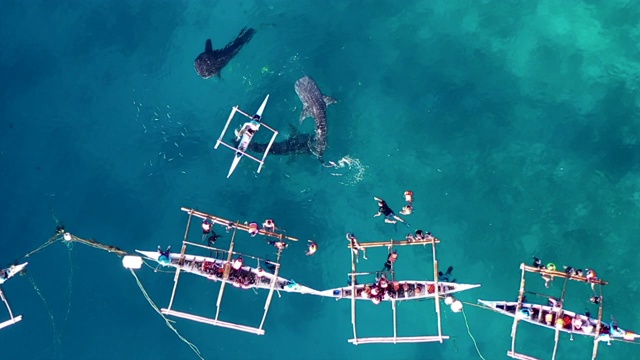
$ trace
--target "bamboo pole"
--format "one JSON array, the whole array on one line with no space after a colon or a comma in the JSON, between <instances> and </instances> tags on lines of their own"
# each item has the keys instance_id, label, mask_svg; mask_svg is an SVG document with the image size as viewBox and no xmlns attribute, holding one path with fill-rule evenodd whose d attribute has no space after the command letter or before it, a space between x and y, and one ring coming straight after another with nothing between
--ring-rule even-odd
<instances>
[{"instance_id":1,"label":"bamboo pole","mask_svg":"<svg viewBox=\"0 0 640 360\"><path fill-rule=\"evenodd\" d=\"M431 242L432 246L432 252L434 263L433 267L434 273L434 284L436 295L434 298L435 304L435 309L437 314L438 326L438 335L440 343L443 343L442 330L441 316L440 307L440 291L438 275L438 263L436 255L436 241ZM424 289L427 291L429 289Z\"/></svg>"},{"instance_id":2,"label":"bamboo pole","mask_svg":"<svg viewBox=\"0 0 640 360\"><path fill-rule=\"evenodd\" d=\"M353 342L356 346L358 343L357 335L356 314L356 274L356 256L354 256L354 251L350 249L351 255L352 266L351 283L352 290L351 295L351 316L353 331Z\"/></svg>"},{"instance_id":3,"label":"bamboo pole","mask_svg":"<svg viewBox=\"0 0 640 360\"><path fill-rule=\"evenodd\" d=\"M516 342L517 328L519 320L517 316L518 316L519 310L521 309L524 296L525 288L525 278L526 268L524 264L521 264L521 268L522 270L520 286L518 298L518 302L517 302L513 325L512 326L512 331L511 335L512 339L511 353L515 355L517 353L515 349Z\"/></svg>"},{"instance_id":4,"label":"bamboo pole","mask_svg":"<svg viewBox=\"0 0 640 360\"><path fill-rule=\"evenodd\" d=\"M566 292L566 288L569 278L565 277L563 284L563 287L560 300L560 308L558 309L553 309L556 313L556 320L557 322L558 318L562 313L562 309L564 304L564 300ZM554 347L552 355L552 360L555 360L559 343L559 339L560 331L556 325L554 340Z\"/></svg>"},{"instance_id":5,"label":"bamboo pole","mask_svg":"<svg viewBox=\"0 0 640 360\"><path fill-rule=\"evenodd\" d=\"M234 245L234 241L236 233L235 228L230 241L230 247L228 255L227 261L224 266L223 279L219 292L218 297L216 304L216 315L215 320L217 321L219 316L221 305L222 298L227 278L228 278L231 265L232 252Z\"/></svg>"},{"instance_id":6,"label":"bamboo pole","mask_svg":"<svg viewBox=\"0 0 640 360\"><path fill-rule=\"evenodd\" d=\"M598 351L599 343L599 335L602 321L604 300L603 301L602 292L602 286L599 287L600 293L600 304L598 313L598 317L596 327L595 337L594 341L594 345L592 355L592 360L596 360Z\"/></svg>"},{"instance_id":7,"label":"bamboo pole","mask_svg":"<svg viewBox=\"0 0 640 360\"><path fill-rule=\"evenodd\" d=\"M275 287L278 281L278 277L280 266L280 260L282 252L281 248L278 249L276 263L276 267L274 271L273 277L270 290L265 304L263 316L260 324L259 329L262 330L270 305Z\"/></svg>"}]
</instances>

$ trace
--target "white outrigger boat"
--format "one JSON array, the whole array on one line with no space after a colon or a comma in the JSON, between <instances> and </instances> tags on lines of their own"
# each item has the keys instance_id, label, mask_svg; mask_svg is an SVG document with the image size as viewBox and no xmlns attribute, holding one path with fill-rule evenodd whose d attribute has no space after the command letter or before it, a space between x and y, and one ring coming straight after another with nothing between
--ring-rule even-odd
<instances>
[{"instance_id":1,"label":"white outrigger boat","mask_svg":"<svg viewBox=\"0 0 640 360\"><path fill-rule=\"evenodd\" d=\"M356 285L356 300L371 300L376 299L380 301L389 301L393 300L397 301L426 299L433 298L439 295L442 297L459 292L482 286L478 284L463 284L444 282L424 281L396 281L389 283L386 289L382 289L375 283L364 284ZM339 288L331 289L319 292L320 296L337 298L336 300L346 298L351 299L353 290L352 285ZM438 285L438 292L434 291ZM372 293L372 289L375 289Z\"/></svg>"},{"instance_id":2,"label":"white outrigger boat","mask_svg":"<svg viewBox=\"0 0 640 360\"><path fill-rule=\"evenodd\" d=\"M7 268L0 270L0 285L1 285L14 276L22 271L28 264L28 262L27 262L20 264L16 265L12 265L8 268Z\"/></svg>"},{"instance_id":3,"label":"white outrigger boat","mask_svg":"<svg viewBox=\"0 0 640 360\"><path fill-rule=\"evenodd\" d=\"M504 315L512 317L517 317L519 320L550 329L559 331L571 334L582 335L593 337L600 341L609 341L612 339L629 342L633 342L640 337L638 334L624 330L590 317L557 307L541 305L542 304L521 303L518 310L518 302L496 301L478 300L478 303L489 309ZM595 333L597 328L599 328L599 333Z\"/></svg>"},{"instance_id":4,"label":"white outrigger boat","mask_svg":"<svg viewBox=\"0 0 640 360\"><path fill-rule=\"evenodd\" d=\"M233 269L228 261L209 257L184 254L169 253L169 262L166 258L160 259L161 255L158 251L145 251L135 250L148 259L158 262L160 265L169 266L190 273L201 276L214 281L221 281L232 285L239 288L248 289L252 288L270 290L274 277L276 280L276 285L275 290L293 293L308 294L318 295L318 291L308 287L299 284L294 281L278 276L276 277L262 269L259 264L255 267L243 265L237 269ZM225 268L227 268L227 275L225 278Z\"/></svg>"},{"instance_id":5,"label":"white outrigger boat","mask_svg":"<svg viewBox=\"0 0 640 360\"><path fill-rule=\"evenodd\" d=\"M245 156L259 163L257 172L260 173L270 149L279 132L262 122L262 116L270 95L267 95L255 115L252 116L245 112L240 110L238 106L233 107L231 112L219 138L218 139L214 148L217 149L220 144L224 145L230 149L235 151L233 161L228 173L227 178L231 176L241 159ZM246 151L254 135L259 129L263 126L273 132L271 139L264 152L261 159L259 159L245 152ZM240 113L251 120L244 124L241 129L236 135L236 139L240 137L238 146L236 147L226 143L222 140L232 120L236 113Z\"/></svg>"},{"instance_id":6,"label":"white outrigger boat","mask_svg":"<svg viewBox=\"0 0 640 360\"><path fill-rule=\"evenodd\" d=\"M22 271L28 264L28 262L24 263L10 266L11 267L0 270L0 285L5 283L6 281ZM14 316L9 304L1 288L0 289L0 298L4 303L10 315L10 319L0 323L0 329L1 329L14 324L22 320L22 315Z\"/></svg>"}]
</instances>

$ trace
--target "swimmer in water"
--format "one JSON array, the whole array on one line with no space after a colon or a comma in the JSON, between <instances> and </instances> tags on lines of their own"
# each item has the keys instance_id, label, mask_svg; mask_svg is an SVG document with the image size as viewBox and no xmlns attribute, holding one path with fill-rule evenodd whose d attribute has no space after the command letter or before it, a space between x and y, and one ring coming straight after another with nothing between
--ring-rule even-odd
<instances>
[{"instance_id":1,"label":"swimmer in water","mask_svg":"<svg viewBox=\"0 0 640 360\"><path fill-rule=\"evenodd\" d=\"M383 199L377 197L373 197L378 203L379 208L378 213L373 216L375 217L383 215L385 216L384 222L391 224L396 224L398 221L404 224L408 227L411 226L407 222L400 217L395 214L394 212L387 204Z\"/></svg>"}]
</instances>

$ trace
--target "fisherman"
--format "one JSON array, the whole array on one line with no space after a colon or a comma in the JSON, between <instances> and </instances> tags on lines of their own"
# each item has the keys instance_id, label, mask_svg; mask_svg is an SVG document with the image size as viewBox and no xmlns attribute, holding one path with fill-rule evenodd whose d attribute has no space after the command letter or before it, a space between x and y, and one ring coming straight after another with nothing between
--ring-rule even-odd
<instances>
[{"instance_id":1,"label":"fisherman","mask_svg":"<svg viewBox=\"0 0 640 360\"><path fill-rule=\"evenodd\" d=\"M383 267L381 271L390 271L392 268L392 266L396 261L398 257L398 255L396 251L393 251L393 252L389 254L386 262Z\"/></svg>"},{"instance_id":2,"label":"fisherman","mask_svg":"<svg viewBox=\"0 0 640 360\"><path fill-rule=\"evenodd\" d=\"M270 232L274 232L276 228L274 221L271 219L266 219L264 223L262 225L265 230Z\"/></svg>"},{"instance_id":3,"label":"fisherman","mask_svg":"<svg viewBox=\"0 0 640 360\"><path fill-rule=\"evenodd\" d=\"M363 259L368 260L366 256L366 248L363 247L359 244L357 239L353 233L346 233L346 238L350 243L351 249L352 247L352 251L356 256L356 262L358 262L359 254L359 250L362 250L363 254Z\"/></svg>"},{"instance_id":4,"label":"fisherman","mask_svg":"<svg viewBox=\"0 0 640 360\"><path fill-rule=\"evenodd\" d=\"M170 262L170 254L171 246L168 246L166 250L164 252L162 249L160 245L159 245L157 249L159 254L160 254L157 261L160 263L165 264L171 263Z\"/></svg>"},{"instance_id":5,"label":"fisherman","mask_svg":"<svg viewBox=\"0 0 640 360\"><path fill-rule=\"evenodd\" d=\"M281 251L287 248L288 246L288 244L282 241L278 241L274 240L272 241L268 241L267 243L275 247L279 250Z\"/></svg>"},{"instance_id":6,"label":"fisherman","mask_svg":"<svg viewBox=\"0 0 640 360\"><path fill-rule=\"evenodd\" d=\"M241 138L245 133L245 132L249 134L249 137L251 137L258 131L260 124L260 118L258 115L254 115L251 121L244 123L241 129L239 130L235 130L234 132L236 136L236 141L239 141Z\"/></svg>"},{"instance_id":7,"label":"fisherman","mask_svg":"<svg viewBox=\"0 0 640 360\"><path fill-rule=\"evenodd\" d=\"M377 197L373 197L378 203L379 208L378 213L373 216L376 217L381 215L385 215L385 223L395 224L399 221L404 224L408 227L411 226L407 222L400 217L396 215L383 199Z\"/></svg>"},{"instance_id":8,"label":"fisherman","mask_svg":"<svg viewBox=\"0 0 640 360\"><path fill-rule=\"evenodd\" d=\"M316 252L318 250L318 246L316 242L312 240L308 240L308 250L306 251L306 255L309 256L313 256Z\"/></svg>"},{"instance_id":9,"label":"fisherman","mask_svg":"<svg viewBox=\"0 0 640 360\"><path fill-rule=\"evenodd\" d=\"M454 283L458 280L455 279L451 280L452 270L453 272L453 267L451 266L450 265L447 269L446 273L443 274L440 270L438 273L438 280L443 282L447 282Z\"/></svg>"}]
</instances>

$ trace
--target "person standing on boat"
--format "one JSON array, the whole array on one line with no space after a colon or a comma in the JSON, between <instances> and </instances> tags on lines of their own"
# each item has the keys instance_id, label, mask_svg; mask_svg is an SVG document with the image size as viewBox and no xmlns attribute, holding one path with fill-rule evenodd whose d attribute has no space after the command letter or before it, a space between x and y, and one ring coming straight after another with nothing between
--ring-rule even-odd
<instances>
[{"instance_id":1,"label":"person standing on boat","mask_svg":"<svg viewBox=\"0 0 640 360\"><path fill-rule=\"evenodd\" d=\"M395 214L394 212L387 204L383 199L374 196L374 200L378 202L379 209L377 214L373 215L376 217L383 215L385 216L385 223L395 224L399 221L404 224L408 227L410 226L407 222L400 217Z\"/></svg>"},{"instance_id":2,"label":"person standing on boat","mask_svg":"<svg viewBox=\"0 0 640 360\"><path fill-rule=\"evenodd\" d=\"M309 256L313 256L316 252L318 250L318 246L316 242L312 240L308 240L308 250L306 251L306 255Z\"/></svg>"},{"instance_id":3,"label":"person standing on boat","mask_svg":"<svg viewBox=\"0 0 640 360\"><path fill-rule=\"evenodd\" d=\"M356 257L356 262L358 262L359 254L359 250L362 250L363 254L363 259L368 260L366 256L366 248L363 247L359 244L357 239L353 233L346 233L346 238L350 243L352 250Z\"/></svg>"}]
</instances>

